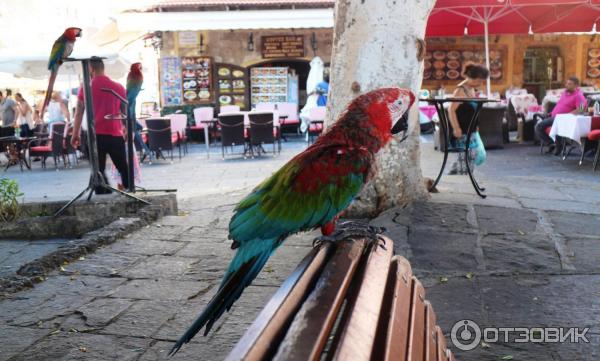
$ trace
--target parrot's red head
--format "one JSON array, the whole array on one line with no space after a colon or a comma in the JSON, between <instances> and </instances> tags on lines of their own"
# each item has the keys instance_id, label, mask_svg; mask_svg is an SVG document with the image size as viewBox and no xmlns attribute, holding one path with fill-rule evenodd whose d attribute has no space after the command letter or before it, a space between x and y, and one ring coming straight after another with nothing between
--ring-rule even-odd
<instances>
[{"instance_id":1,"label":"parrot's red head","mask_svg":"<svg viewBox=\"0 0 600 361\"><path fill-rule=\"evenodd\" d=\"M71 41L75 41L76 39L76 37L81 37L81 35L82 29L74 27L70 27L66 29L63 34L67 39Z\"/></svg>"},{"instance_id":2,"label":"parrot's red head","mask_svg":"<svg viewBox=\"0 0 600 361\"><path fill-rule=\"evenodd\" d=\"M138 73L142 71L142 64L140 62L136 62L131 65L130 70L131 72Z\"/></svg>"},{"instance_id":3,"label":"parrot's red head","mask_svg":"<svg viewBox=\"0 0 600 361\"><path fill-rule=\"evenodd\" d=\"M382 88L367 93L360 96L353 101L350 108L357 107L369 116L369 120L375 127L381 138L386 140L390 138L391 134L395 134L404 128L402 119L415 100L415 96L410 90L401 88Z\"/></svg>"}]
</instances>

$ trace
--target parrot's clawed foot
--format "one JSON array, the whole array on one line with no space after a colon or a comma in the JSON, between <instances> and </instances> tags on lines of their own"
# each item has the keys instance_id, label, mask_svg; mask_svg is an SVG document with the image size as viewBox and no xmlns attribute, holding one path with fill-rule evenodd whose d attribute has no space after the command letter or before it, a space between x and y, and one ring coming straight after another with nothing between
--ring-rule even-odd
<instances>
[{"instance_id":1,"label":"parrot's clawed foot","mask_svg":"<svg viewBox=\"0 0 600 361\"><path fill-rule=\"evenodd\" d=\"M386 240L379 235L387 230L383 227L371 226L368 222L352 220L353 221L343 221L336 224L335 231L330 235L324 235L317 237L313 240L313 247L317 247L326 242L339 242L350 238L354 239L359 238L364 238L373 243L377 243L381 242L380 247L385 248Z\"/></svg>"},{"instance_id":2,"label":"parrot's clawed foot","mask_svg":"<svg viewBox=\"0 0 600 361\"><path fill-rule=\"evenodd\" d=\"M365 238L371 242L377 242L382 241L385 246L385 240L379 235L387 230L383 227L371 226L367 222L357 221L344 221L336 224L336 231L330 236L338 240L342 240L348 238L358 238L356 237Z\"/></svg>"},{"instance_id":3,"label":"parrot's clawed foot","mask_svg":"<svg viewBox=\"0 0 600 361\"><path fill-rule=\"evenodd\" d=\"M320 236L319 236L314 239L312 244L313 248L316 248L320 246L325 242L335 242L339 240L332 236L328 236L322 235Z\"/></svg>"}]
</instances>

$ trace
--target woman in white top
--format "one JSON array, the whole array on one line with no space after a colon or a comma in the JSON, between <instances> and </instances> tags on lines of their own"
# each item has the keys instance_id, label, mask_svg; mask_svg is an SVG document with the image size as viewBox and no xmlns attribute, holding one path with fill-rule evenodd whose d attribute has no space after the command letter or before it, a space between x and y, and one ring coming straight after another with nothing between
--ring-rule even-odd
<instances>
[{"instance_id":1,"label":"woman in white top","mask_svg":"<svg viewBox=\"0 0 600 361\"><path fill-rule=\"evenodd\" d=\"M17 120L17 124L21 129L20 136L31 136L33 131L34 126L33 117L33 112L32 108L23 97L21 93L15 93L15 99L17 102L18 111Z\"/></svg>"},{"instance_id":2,"label":"woman in white top","mask_svg":"<svg viewBox=\"0 0 600 361\"><path fill-rule=\"evenodd\" d=\"M52 95L51 100L47 107L48 119L47 123L50 124L56 122L70 122L70 116L67 107L63 101L61 97L59 92L55 91Z\"/></svg>"}]
</instances>

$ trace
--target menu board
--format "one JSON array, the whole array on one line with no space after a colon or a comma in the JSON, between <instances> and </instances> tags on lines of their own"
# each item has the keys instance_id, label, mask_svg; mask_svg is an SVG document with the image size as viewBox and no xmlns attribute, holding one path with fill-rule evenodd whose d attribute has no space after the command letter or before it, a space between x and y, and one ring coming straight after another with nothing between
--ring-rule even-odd
<instances>
[{"instance_id":1,"label":"menu board","mask_svg":"<svg viewBox=\"0 0 600 361\"><path fill-rule=\"evenodd\" d=\"M596 79L600 78L600 48L589 48L587 54L587 69L586 73L589 78Z\"/></svg>"},{"instance_id":2,"label":"menu board","mask_svg":"<svg viewBox=\"0 0 600 361\"><path fill-rule=\"evenodd\" d=\"M176 105L180 105L182 101L182 75L180 58L176 57L166 57L161 59L161 74L160 78L161 96L161 102L163 106Z\"/></svg>"},{"instance_id":3,"label":"menu board","mask_svg":"<svg viewBox=\"0 0 600 361\"><path fill-rule=\"evenodd\" d=\"M423 80L455 80L463 78L461 74L464 65L471 62L481 64L485 64L485 53L480 50L434 50L426 52L424 63L424 71ZM504 49L497 49L495 50L490 50L490 77L492 81L498 81L502 79L503 75L503 69Z\"/></svg>"},{"instance_id":4,"label":"menu board","mask_svg":"<svg viewBox=\"0 0 600 361\"><path fill-rule=\"evenodd\" d=\"M262 47L262 54L263 58L279 58L300 57L304 57L304 37L301 35L293 35L291 36L263 36L261 41Z\"/></svg>"},{"instance_id":5,"label":"menu board","mask_svg":"<svg viewBox=\"0 0 600 361\"><path fill-rule=\"evenodd\" d=\"M248 82L247 69L242 67L231 64L218 63L214 65L216 66L217 91L217 99L219 106L230 105L236 105L240 107L240 110L247 110L248 106Z\"/></svg>"},{"instance_id":6,"label":"menu board","mask_svg":"<svg viewBox=\"0 0 600 361\"><path fill-rule=\"evenodd\" d=\"M204 103L212 101L212 59L208 57L182 57L181 60L182 76L183 100L185 104Z\"/></svg>"},{"instance_id":7,"label":"menu board","mask_svg":"<svg viewBox=\"0 0 600 361\"><path fill-rule=\"evenodd\" d=\"M268 102L287 102L288 84L288 67L260 67L260 68L251 68L251 102L254 107L257 103Z\"/></svg>"}]
</instances>

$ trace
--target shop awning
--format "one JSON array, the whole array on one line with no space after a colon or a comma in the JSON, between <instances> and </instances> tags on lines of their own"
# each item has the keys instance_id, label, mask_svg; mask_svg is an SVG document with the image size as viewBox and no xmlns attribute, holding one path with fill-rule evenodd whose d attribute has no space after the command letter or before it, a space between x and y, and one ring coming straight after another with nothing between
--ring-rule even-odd
<instances>
[{"instance_id":1,"label":"shop awning","mask_svg":"<svg viewBox=\"0 0 600 361\"><path fill-rule=\"evenodd\" d=\"M333 19L333 9L328 9L264 10L221 11L183 12L139 13L122 13L117 16L118 31L179 31L214 30L261 29L319 28L332 28L334 24Z\"/></svg>"},{"instance_id":2,"label":"shop awning","mask_svg":"<svg viewBox=\"0 0 600 361\"><path fill-rule=\"evenodd\" d=\"M464 34L473 35L494 34L514 34L568 32L591 32L600 18L600 0L437 0L436 5L429 18L427 28L427 36L459 36Z\"/></svg>"},{"instance_id":3,"label":"shop awning","mask_svg":"<svg viewBox=\"0 0 600 361\"><path fill-rule=\"evenodd\" d=\"M590 32L596 29L596 24L600 19L600 0L437 0L436 5L429 17L426 32L426 36L459 36L464 34L473 35L484 35L487 68L489 69L489 34L517 34L567 32ZM487 81L488 97L490 92L490 77Z\"/></svg>"}]
</instances>

